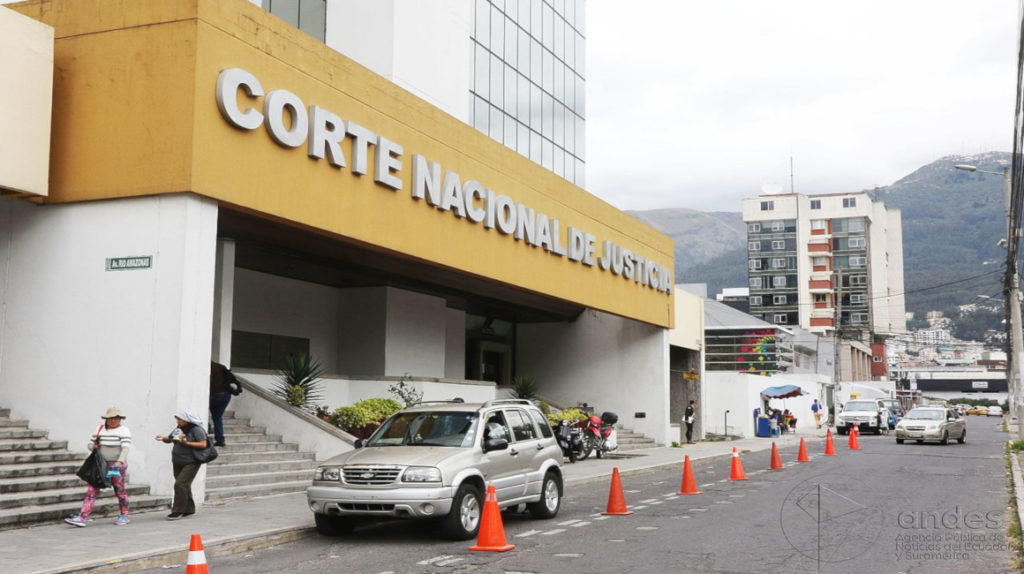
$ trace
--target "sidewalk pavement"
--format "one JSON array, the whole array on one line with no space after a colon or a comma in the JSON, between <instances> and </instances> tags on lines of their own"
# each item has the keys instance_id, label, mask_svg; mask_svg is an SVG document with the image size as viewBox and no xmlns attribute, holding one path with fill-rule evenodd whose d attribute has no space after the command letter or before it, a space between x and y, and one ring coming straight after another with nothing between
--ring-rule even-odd
<instances>
[{"instance_id":1,"label":"sidewalk pavement","mask_svg":"<svg viewBox=\"0 0 1024 574\"><path fill-rule=\"evenodd\" d=\"M0 532L0 560L4 574L17 573L50 574L84 571L110 573L134 572L167 564L185 565L191 534L200 533L208 561L214 557L259 549L315 535L312 512L307 507L304 493L204 504L194 516L176 521L166 521L167 510L133 515L128 526L115 526L113 517L93 518L85 529L61 523ZM682 463L687 454L692 461L731 456L734 446L743 454L770 450L773 439L749 438L730 441L701 442L680 447L659 447L627 451L562 466L567 486L609 480L614 468L619 468L620 476L676 468L682 474ZM795 446L801 437L811 444L825 440L825 430L802 429L773 440L781 447ZM747 468L758 464L749 460Z\"/></svg>"}]
</instances>

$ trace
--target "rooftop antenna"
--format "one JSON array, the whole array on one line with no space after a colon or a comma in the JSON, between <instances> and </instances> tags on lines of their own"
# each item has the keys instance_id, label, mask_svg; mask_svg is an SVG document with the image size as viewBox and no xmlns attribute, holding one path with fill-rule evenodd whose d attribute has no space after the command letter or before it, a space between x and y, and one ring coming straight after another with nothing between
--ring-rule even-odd
<instances>
[{"instance_id":1,"label":"rooftop antenna","mask_svg":"<svg viewBox=\"0 0 1024 574\"><path fill-rule=\"evenodd\" d=\"M793 194L794 192L794 182L793 161L793 157L791 154L790 159L790 177L791 189L790 193Z\"/></svg>"}]
</instances>

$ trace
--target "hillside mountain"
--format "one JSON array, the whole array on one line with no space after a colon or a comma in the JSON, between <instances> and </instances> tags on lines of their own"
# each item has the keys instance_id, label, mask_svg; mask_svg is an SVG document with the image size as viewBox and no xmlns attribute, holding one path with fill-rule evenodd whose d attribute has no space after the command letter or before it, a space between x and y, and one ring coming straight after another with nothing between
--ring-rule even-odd
<instances>
[{"instance_id":1,"label":"hillside mountain","mask_svg":"<svg viewBox=\"0 0 1024 574\"><path fill-rule=\"evenodd\" d=\"M746 229L740 212L705 212L689 209L657 209L645 211L626 211L631 215L669 236L673 239L675 247L675 267L677 271L682 268L688 268L715 258L725 253L746 247Z\"/></svg>"},{"instance_id":2,"label":"hillside mountain","mask_svg":"<svg viewBox=\"0 0 1024 574\"><path fill-rule=\"evenodd\" d=\"M1010 164L1011 154L1004 152L989 152L970 156L947 156L920 168L889 186L877 188L868 192L874 199L882 200L887 207L900 209L903 223L905 291L907 309L919 317L931 310L943 310L949 314L958 305L975 301L978 295L1000 297L1002 265L1006 254L996 243L1006 235L1004 180L999 174ZM709 295L724 288L746 286L745 228L739 212L704 213L686 209L661 209L630 213L672 237L676 247L675 266L677 283L707 282ZM953 168L958 164L975 165L978 169L997 173L964 172Z\"/></svg>"}]
</instances>

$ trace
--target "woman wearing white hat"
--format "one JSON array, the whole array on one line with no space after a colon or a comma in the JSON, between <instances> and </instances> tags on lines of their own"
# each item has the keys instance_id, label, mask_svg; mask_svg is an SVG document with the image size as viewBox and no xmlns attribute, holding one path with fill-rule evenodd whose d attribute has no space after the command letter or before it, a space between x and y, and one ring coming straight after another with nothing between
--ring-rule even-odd
<instances>
[{"instance_id":1,"label":"woman wearing white hat","mask_svg":"<svg viewBox=\"0 0 1024 574\"><path fill-rule=\"evenodd\" d=\"M166 516L168 520L176 520L195 514L195 504L191 491L191 485L201 466L195 456L195 451L205 449L208 443L208 437L203 420L192 410L185 408L174 414L177 426L169 435L156 435L155 439L167 443L174 443L172 450L172 466L175 479L174 496L170 514Z\"/></svg>"},{"instance_id":2,"label":"woman wearing white hat","mask_svg":"<svg viewBox=\"0 0 1024 574\"><path fill-rule=\"evenodd\" d=\"M116 526L129 524L129 502L125 482L127 469L126 458L132 443L130 430L121 423L126 417L118 407L109 407L102 417L105 421L97 430L88 446L89 450L98 448L106 461L111 484L118 500L119 514L115 522ZM80 513L65 519L66 523L79 527L85 527L94 505L99 489L89 485Z\"/></svg>"}]
</instances>

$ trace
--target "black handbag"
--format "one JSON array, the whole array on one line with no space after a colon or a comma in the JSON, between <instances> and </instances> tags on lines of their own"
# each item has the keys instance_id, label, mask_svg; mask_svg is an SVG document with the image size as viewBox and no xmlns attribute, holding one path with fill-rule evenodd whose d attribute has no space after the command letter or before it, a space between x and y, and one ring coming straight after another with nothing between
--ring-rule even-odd
<instances>
[{"instance_id":1,"label":"black handbag","mask_svg":"<svg viewBox=\"0 0 1024 574\"><path fill-rule=\"evenodd\" d=\"M218 453L211 438L208 435L206 439L207 445L204 449L193 449L193 457L200 463L210 463L218 457Z\"/></svg>"},{"instance_id":2,"label":"black handbag","mask_svg":"<svg viewBox=\"0 0 1024 574\"><path fill-rule=\"evenodd\" d=\"M108 470L106 461L99 448L95 448L90 454L77 472L77 476L92 486L99 489L109 488L111 484L107 474Z\"/></svg>"}]
</instances>

